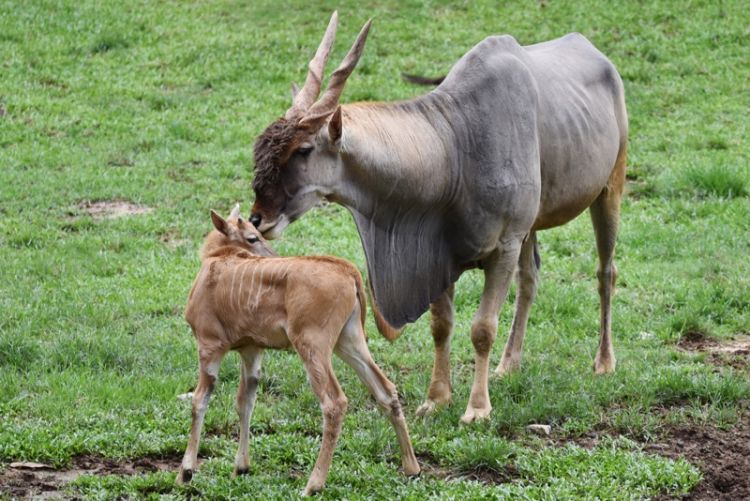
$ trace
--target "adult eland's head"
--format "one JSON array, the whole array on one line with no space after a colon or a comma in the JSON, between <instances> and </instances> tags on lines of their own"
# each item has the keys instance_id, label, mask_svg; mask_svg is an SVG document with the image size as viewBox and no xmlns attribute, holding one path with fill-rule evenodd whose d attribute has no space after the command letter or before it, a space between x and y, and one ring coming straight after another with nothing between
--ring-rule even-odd
<instances>
[{"instance_id":1,"label":"adult eland's head","mask_svg":"<svg viewBox=\"0 0 750 501\"><path fill-rule=\"evenodd\" d=\"M318 203L332 194L332 187L340 170L340 156L339 151L342 128L341 108L338 103L347 79L354 69L361 56L371 23L366 23L343 61L333 73L326 89L318 100L324 68L334 42L337 25L337 13L334 12L319 47L309 65L309 71L304 85L300 90L293 86L293 103L284 116L272 123L257 139L254 147L255 163L255 174L253 185L255 200L250 220L269 240L278 237L288 225Z\"/></svg>"}]
</instances>

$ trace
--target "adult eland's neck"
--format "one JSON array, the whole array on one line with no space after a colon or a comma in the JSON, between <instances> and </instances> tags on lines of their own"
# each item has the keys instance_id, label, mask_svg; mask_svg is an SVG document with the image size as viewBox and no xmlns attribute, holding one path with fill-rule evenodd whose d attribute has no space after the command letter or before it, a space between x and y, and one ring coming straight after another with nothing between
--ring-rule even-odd
<instances>
[{"instance_id":1,"label":"adult eland's neck","mask_svg":"<svg viewBox=\"0 0 750 501\"><path fill-rule=\"evenodd\" d=\"M449 145L453 143L451 136L452 131L443 113L423 98L411 101L392 103L356 103L343 107L343 132L341 149L344 166L344 188L354 197L374 197L390 201L407 200L412 204L429 203L444 197L450 191L452 179ZM354 199L349 203L356 205L367 201Z\"/></svg>"}]
</instances>

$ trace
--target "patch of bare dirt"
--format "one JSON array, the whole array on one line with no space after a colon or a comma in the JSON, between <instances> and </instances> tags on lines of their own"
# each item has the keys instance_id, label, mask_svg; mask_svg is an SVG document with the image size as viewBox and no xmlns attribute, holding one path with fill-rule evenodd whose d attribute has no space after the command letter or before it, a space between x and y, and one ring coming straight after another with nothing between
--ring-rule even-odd
<instances>
[{"instance_id":1,"label":"patch of bare dirt","mask_svg":"<svg viewBox=\"0 0 750 501\"><path fill-rule=\"evenodd\" d=\"M35 499L46 499L50 498L61 499L70 498L70 495L65 493L64 486L82 475L134 475L151 472L162 471L172 471L176 472L179 468L182 457L176 455L165 457L143 457L130 460L119 461L95 456L81 456L73 458L71 467L60 469L55 469L50 466L41 465L27 466L23 463L18 464L14 467L8 466L0 472L0 497Z\"/></svg>"},{"instance_id":2,"label":"patch of bare dirt","mask_svg":"<svg viewBox=\"0 0 750 501\"><path fill-rule=\"evenodd\" d=\"M140 205L124 200L107 200L105 201L84 201L75 206L80 210L90 215L97 220L106 219L145 214L150 213L153 209L150 207Z\"/></svg>"},{"instance_id":3,"label":"patch of bare dirt","mask_svg":"<svg viewBox=\"0 0 750 501\"><path fill-rule=\"evenodd\" d=\"M672 459L683 458L701 470L704 480L689 493L682 497L663 495L656 498L661 500L676 499L703 501L725 499L750 499L750 412L746 414L733 429L725 430L699 424L667 425L660 434L659 441L642 444L645 452L658 455ZM581 447L590 448L596 447L604 436L616 436L620 435L605 427L601 429L594 429L582 436L569 439L552 439L553 443L561 446L567 443L573 443Z\"/></svg>"},{"instance_id":4,"label":"patch of bare dirt","mask_svg":"<svg viewBox=\"0 0 750 501\"><path fill-rule=\"evenodd\" d=\"M648 452L671 458L683 457L702 471L704 479L695 489L681 499L691 500L750 499L750 414L746 414L737 426L729 430L722 430L712 427L692 425L682 425L670 427L662 443L645 445L644 450Z\"/></svg>"},{"instance_id":5,"label":"patch of bare dirt","mask_svg":"<svg viewBox=\"0 0 750 501\"><path fill-rule=\"evenodd\" d=\"M746 371L750 369L750 336L746 335L737 335L733 339L725 340L716 340L699 331L688 331L682 337L678 343L678 347L685 351L693 353L705 353L707 362L717 366L731 366L738 370L744 370Z\"/></svg>"},{"instance_id":6,"label":"patch of bare dirt","mask_svg":"<svg viewBox=\"0 0 750 501\"><path fill-rule=\"evenodd\" d=\"M469 480L478 482L489 485L495 485L512 482L516 479L520 478L520 474L513 464L504 465L500 470L484 466L479 466L475 468L468 468L457 466L441 466L433 455L428 452L416 454L422 470L422 474L438 478L445 481L462 480Z\"/></svg>"}]
</instances>

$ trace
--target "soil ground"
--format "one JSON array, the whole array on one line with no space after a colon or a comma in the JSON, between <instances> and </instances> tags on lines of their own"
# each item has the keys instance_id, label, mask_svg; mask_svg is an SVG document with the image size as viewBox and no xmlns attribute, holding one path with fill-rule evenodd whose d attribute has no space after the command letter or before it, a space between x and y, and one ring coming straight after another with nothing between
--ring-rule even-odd
<instances>
[{"instance_id":1,"label":"soil ground","mask_svg":"<svg viewBox=\"0 0 750 501\"><path fill-rule=\"evenodd\" d=\"M159 471L178 471L182 456L168 457L145 457L120 461L94 456L81 456L73 459L71 467L61 469L45 468L6 467L0 474L0 497L44 499L51 498L65 498L69 497L63 490L65 485L82 475L131 475Z\"/></svg>"},{"instance_id":2,"label":"soil ground","mask_svg":"<svg viewBox=\"0 0 750 501\"><path fill-rule=\"evenodd\" d=\"M78 209L90 215L96 220L121 217L126 216L146 214L152 211L152 208L136 204L123 200L106 200L102 201L88 201L82 202L77 205Z\"/></svg>"}]
</instances>

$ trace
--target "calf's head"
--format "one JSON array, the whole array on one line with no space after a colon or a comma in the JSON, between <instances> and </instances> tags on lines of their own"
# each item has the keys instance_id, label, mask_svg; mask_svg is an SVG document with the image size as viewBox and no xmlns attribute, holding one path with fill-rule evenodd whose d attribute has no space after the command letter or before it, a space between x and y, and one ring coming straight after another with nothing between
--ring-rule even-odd
<instances>
[{"instance_id":1,"label":"calf's head","mask_svg":"<svg viewBox=\"0 0 750 501\"><path fill-rule=\"evenodd\" d=\"M256 141L254 149L255 161L255 174L253 185L255 200L250 220L268 239L277 238L288 225L322 200L332 195L334 186L341 175L340 141L342 134L341 108L338 103L346 81L360 59L369 30L371 22L365 24L352 47L338 68L333 72L328 85L322 96L318 100L324 67L334 41L338 14L334 12L322 41L309 65L309 69L305 85L300 89L293 88L293 104L283 116L266 128Z\"/></svg>"},{"instance_id":2,"label":"calf's head","mask_svg":"<svg viewBox=\"0 0 750 501\"><path fill-rule=\"evenodd\" d=\"M240 208L238 203L229 215L227 219L222 218L217 212L211 209L211 218L214 226L218 233L214 232L208 236L204 248L204 254L222 246L237 246L242 248L257 256L276 256L277 254L268 246L267 242L257 228L239 215Z\"/></svg>"}]
</instances>

